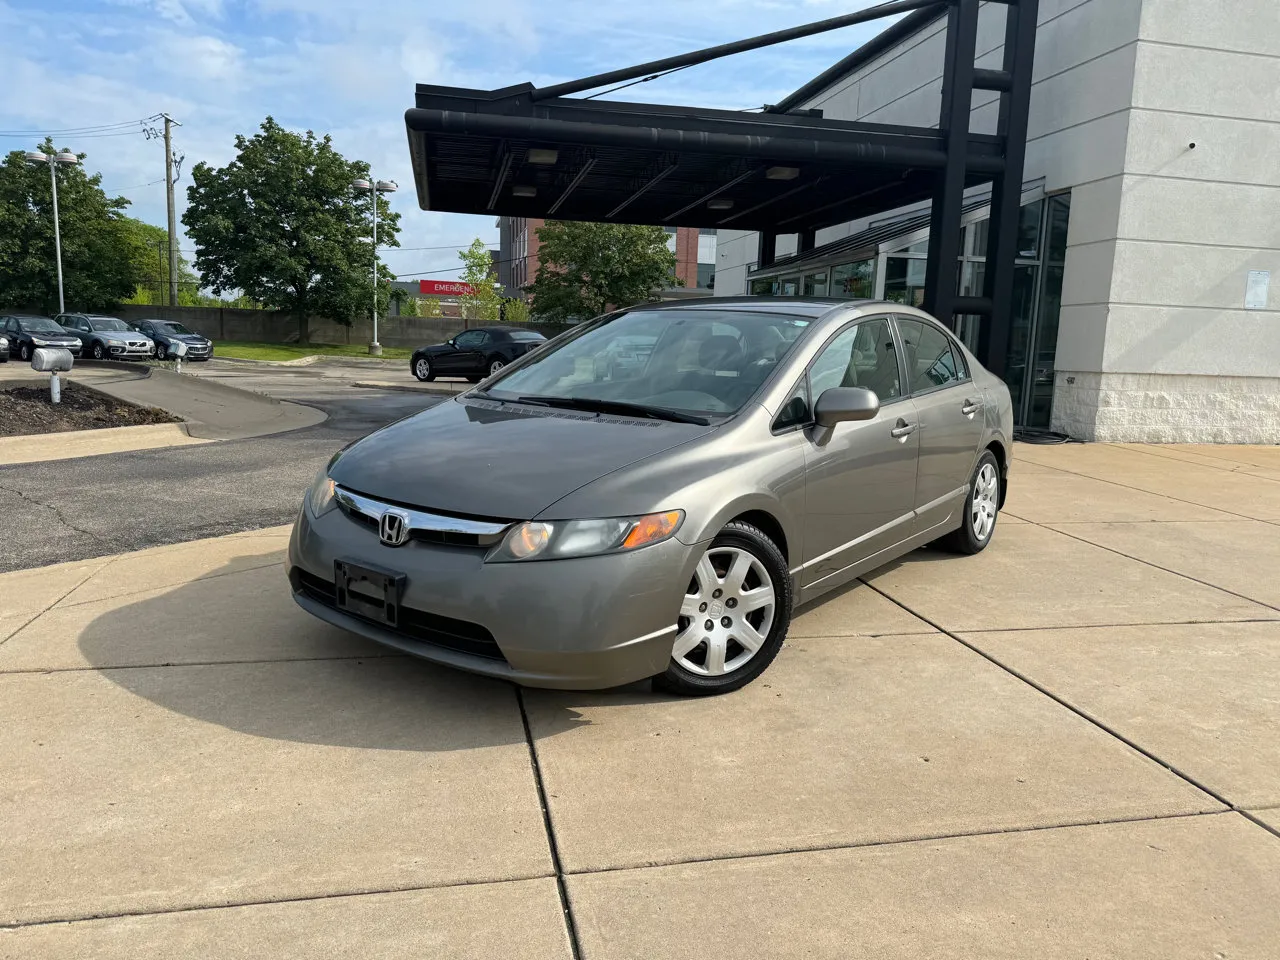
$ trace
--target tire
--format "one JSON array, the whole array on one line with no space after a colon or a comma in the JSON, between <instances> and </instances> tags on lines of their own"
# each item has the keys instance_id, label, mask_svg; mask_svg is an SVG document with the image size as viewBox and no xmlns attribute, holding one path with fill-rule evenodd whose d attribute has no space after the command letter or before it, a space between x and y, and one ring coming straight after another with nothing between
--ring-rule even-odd
<instances>
[{"instance_id":1,"label":"tire","mask_svg":"<svg viewBox=\"0 0 1280 960\"><path fill-rule=\"evenodd\" d=\"M435 373L428 359L424 355L414 359L412 369L415 376L419 381L426 382L435 380Z\"/></svg>"},{"instance_id":2,"label":"tire","mask_svg":"<svg viewBox=\"0 0 1280 960\"><path fill-rule=\"evenodd\" d=\"M766 534L749 524L734 520L712 540L686 590L673 655L666 672L654 678L655 689L684 696L703 696L727 693L745 686L765 671L780 650L789 629L792 601L791 578L780 550ZM764 602L745 613L736 614L746 594L767 589L771 595L754 598ZM752 628L758 643L754 652L740 640L743 622ZM737 590L733 585L735 565L744 561L748 566ZM719 618L714 615L720 603Z\"/></svg>"},{"instance_id":3,"label":"tire","mask_svg":"<svg viewBox=\"0 0 1280 960\"><path fill-rule=\"evenodd\" d=\"M157 343L156 348L156 359L160 361L166 361L168 352L167 345L163 343Z\"/></svg>"},{"instance_id":4,"label":"tire","mask_svg":"<svg viewBox=\"0 0 1280 960\"><path fill-rule=\"evenodd\" d=\"M491 358L487 361L486 368L487 372L486 376L493 376L506 366L506 362L503 358L495 356Z\"/></svg>"},{"instance_id":5,"label":"tire","mask_svg":"<svg viewBox=\"0 0 1280 960\"><path fill-rule=\"evenodd\" d=\"M979 553L987 547L994 535L1001 501L1001 480L999 464L989 449L979 459L970 479L960 528L937 541L939 546L958 553L972 555Z\"/></svg>"},{"instance_id":6,"label":"tire","mask_svg":"<svg viewBox=\"0 0 1280 960\"><path fill-rule=\"evenodd\" d=\"M19 348L19 353L20 359L24 362L28 362L31 360L32 348L30 343L22 343Z\"/></svg>"},{"instance_id":7,"label":"tire","mask_svg":"<svg viewBox=\"0 0 1280 960\"><path fill-rule=\"evenodd\" d=\"M100 361L105 359L105 351L101 341L94 341L91 352L94 360Z\"/></svg>"}]
</instances>

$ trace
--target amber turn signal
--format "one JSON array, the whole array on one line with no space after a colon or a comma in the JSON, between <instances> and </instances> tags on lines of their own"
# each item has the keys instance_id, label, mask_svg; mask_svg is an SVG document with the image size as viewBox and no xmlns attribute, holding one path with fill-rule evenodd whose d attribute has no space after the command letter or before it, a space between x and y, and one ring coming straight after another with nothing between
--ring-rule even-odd
<instances>
[{"instance_id":1,"label":"amber turn signal","mask_svg":"<svg viewBox=\"0 0 1280 960\"><path fill-rule=\"evenodd\" d=\"M683 517L683 511L677 510L648 515L639 519L628 534L622 545L622 549L629 550L666 539L672 535L678 527Z\"/></svg>"}]
</instances>

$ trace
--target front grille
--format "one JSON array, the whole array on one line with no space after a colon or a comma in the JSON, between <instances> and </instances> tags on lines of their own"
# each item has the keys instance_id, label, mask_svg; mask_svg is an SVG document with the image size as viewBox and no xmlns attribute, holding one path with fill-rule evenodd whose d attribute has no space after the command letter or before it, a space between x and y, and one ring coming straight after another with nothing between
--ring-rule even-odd
<instances>
[{"instance_id":1,"label":"front grille","mask_svg":"<svg viewBox=\"0 0 1280 960\"><path fill-rule=\"evenodd\" d=\"M428 645L503 662L505 658L490 632L481 625L428 612L401 605L399 612L400 627L392 627L382 623L376 623L382 629ZM334 583L295 567L289 572L294 590L328 607L336 609L336 589ZM350 611L342 611L351 616Z\"/></svg>"}]
</instances>

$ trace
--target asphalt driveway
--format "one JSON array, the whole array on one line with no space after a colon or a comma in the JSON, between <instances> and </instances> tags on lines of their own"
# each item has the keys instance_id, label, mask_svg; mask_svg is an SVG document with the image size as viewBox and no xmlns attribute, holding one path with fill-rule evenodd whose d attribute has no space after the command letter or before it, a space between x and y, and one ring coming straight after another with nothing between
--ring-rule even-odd
<instances>
[{"instance_id":1,"label":"asphalt driveway","mask_svg":"<svg viewBox=\"0 0 1280 960\"><path fill-rule=\"evenodd\" d=\"M128 957L803 958L1275 958L1280 930L1280 600L1280 448L1019 447L1011 496L992 547L974 559L921 550L799 616L788 644L762 680L735 695L705 700L666 699L640 686L597 694L526 691L409 660L302 615L289 600L280 561L287 530L272 528L0 576L0 958Z\"/></svg>"}]
</instances>

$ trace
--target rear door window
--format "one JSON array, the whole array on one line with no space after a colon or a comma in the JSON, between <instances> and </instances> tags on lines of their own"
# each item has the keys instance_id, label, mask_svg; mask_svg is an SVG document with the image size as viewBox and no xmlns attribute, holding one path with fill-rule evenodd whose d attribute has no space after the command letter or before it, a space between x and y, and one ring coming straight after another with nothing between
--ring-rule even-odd
<instances>
[{"instance_id":1,"label":"rear door window","mask_svg":"<svg viewBox=\"0 0 1280 960\"><path fill-rule=\"evenodd\" d=\"M898 317L899 330L902 340L911 394L918 395L946 388L962 382L966 377L961 373L966 369L958 361L950 338L934 325L912 318Z\"/></svg>"}]
</instances>

